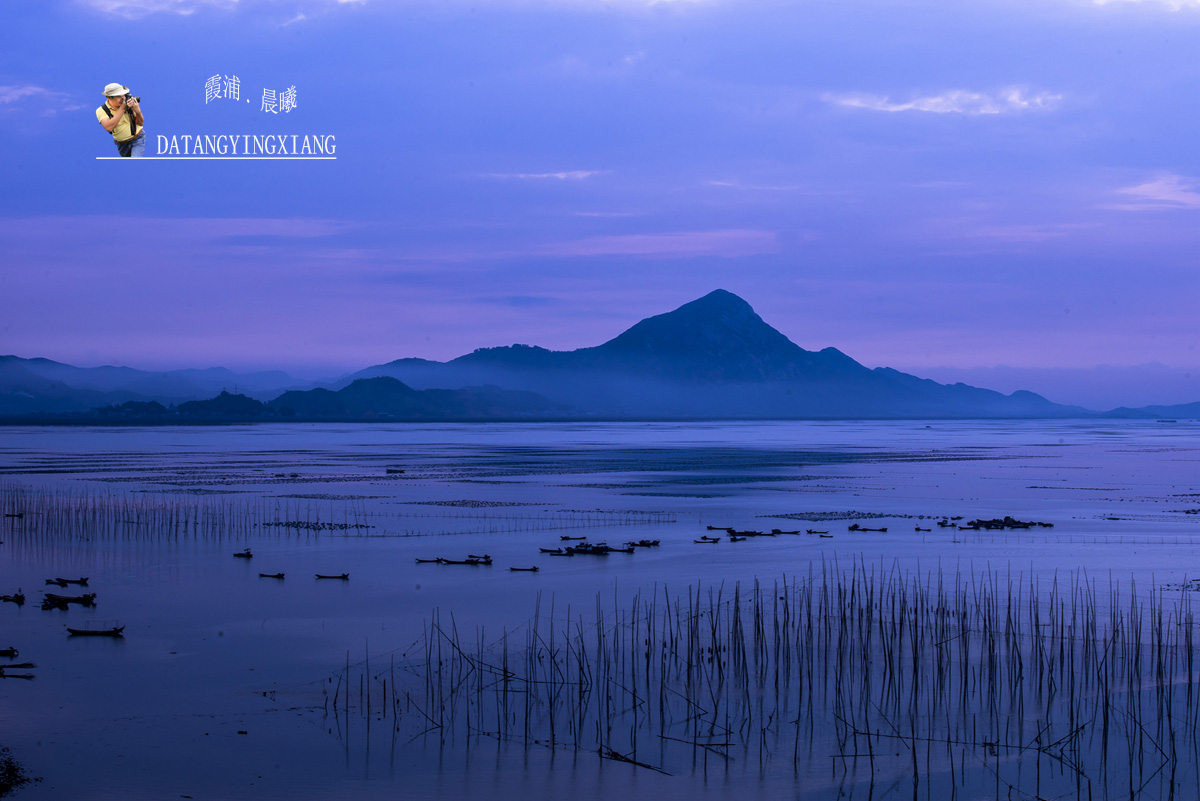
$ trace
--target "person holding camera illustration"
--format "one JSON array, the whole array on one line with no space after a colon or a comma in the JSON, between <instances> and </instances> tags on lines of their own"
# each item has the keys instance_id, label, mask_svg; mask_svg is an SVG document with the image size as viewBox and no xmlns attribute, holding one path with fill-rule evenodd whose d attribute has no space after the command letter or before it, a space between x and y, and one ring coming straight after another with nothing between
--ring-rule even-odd
<instances>
[{"instance_id":1,"label":"person holding camera illustration","mask_svg":"<svg viewBox=\"0 0 1200 801\"><path fill-rule=\"evenodd\" d=\"M139 103L140 98L130 95L129 88L117 83L110 83L104 89L105 102L96 111L97 119L105 130L111 133L121 157L143 157L145 148L144 119Z\"/></svg>"}]
</instances>

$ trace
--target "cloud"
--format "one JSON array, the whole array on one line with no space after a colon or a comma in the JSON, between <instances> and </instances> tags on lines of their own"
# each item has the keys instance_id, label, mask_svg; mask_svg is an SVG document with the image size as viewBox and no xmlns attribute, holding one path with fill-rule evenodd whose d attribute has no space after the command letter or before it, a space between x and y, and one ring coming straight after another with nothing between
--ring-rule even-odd
<instances>
[{"instance_id":1,"label":"cloud","mask_svg":"<svg viewBox=\"0 0 1200 801\"><path fill-rule=\"evenodd\" d=\"M40 113L44 115L51 115L61 111L72 111L86 107L76 102L70 102L70 96L65 93L33 85L0 85L0 112Z\"/></svg>"},{"instance_id":2,"label":"cloud","mask_svg":"<svg viewBox=\"0 0 1200 801\"><path fill-rule=\"evenodd\" d=\"M542 246L537 253L548 256L588 256L621 255L659 257L706 256L737 257L779 252L776 234L769 231L750 229L724 229L724 230L594 236Z\"/></svg>"},{"instance_id":3,"label":"cloud","mask_svg":"<svg viewBox=\"0 0 1200 801\"><path fill-rule=\"evenodd\" d=\"M227 10L270 5L272 0L76 0L97 11L127 18L137 18L160 13L171 13L181 15L191 15L204 8L215 8ZM423 0L430 5L447 5L455 2L460 5L508 5L513 6L582 8L593 7L606 9L611 6L635 8L663 5L702 5L713 0L591 0ZM319 11L322 7L333 7L351 5L367 5L370 0L296 0L294 5ZM371 4L378 5L394 4L395 0L376 0Z\"/></svg>"},{"instance_id":4,"label":"cloud","mask_svg":"<svg viewBox=\"0 0 1200 801\"><path fill-rule=\"evenodd\" d=\"M499 179L534 180L583 180L603 172L598 170L575 170L544 173L485 173L480 177Z\"/></svg>"},{"instance_id":5,"label":"cloud","mask_svg":"<svg viewBox=\"0 0 1200 801\"><path fill-rule=\"evenodd\" d=\"M1113 209L1139 211L1170 210L1200 210L1200 182L1174 174L1165 174L1145 183L1116 190L1117 193L1132 197L1134 202L1107 206Z\"/></svg>"},{"instance_id":6,"label":"cloud","mask_svg":"<svg viewBox=\"0 0 1200 801\"><path fill-rule=\"evenodd\" d=\"M885 112L900 112L911 111L941 114L960 114L974 116L1007 114L1031 111L1045 111L1055 109L1063 99L1062 95L1043 92L1032 94L1020 87L1009 87L992 94L959 90L951 90L940 94L920 97L904 102L895 102L884 96L865 94L825 94L821 99L839 106Z\"/></svg>"},{"instance_id":7,"label":"cloud","mask_svg":"<svg viewBox=\"0 0 1200 801\"><path fill-rule=\"evenodd\" d=\"M744 183L738 180L735 179L731 180L710 180L704 181L705 185L721 188L742 190L759 191L794 191L800 188L795 185L782 185L754 184Z\"/></svg>"},{"instance_id":8,"label":"cloud","mask_svg":"<svg viewBox=\"0 0 1200 801\"><path fill-rule=\"evenodd\" d=\"M1200 0L1091 0L1096 5L1107 5L1120 3L1147 6L1164 7L1173 11L1179 11L1186 8L1195 9L1200 9Z\"/></svg>"},{"instance_id":9,"label":"cloud","mask_svg":"<svg viewBox=\"0 0 1200 801\"><path fill-rule=\"evenodd\" d=\"M97 11L127 18L135 18L157 13L172 13L187 16L202 8L211 7L230 9L237 7L239 0L80 0L85 4Z\"/></svg>"}]
</instances>

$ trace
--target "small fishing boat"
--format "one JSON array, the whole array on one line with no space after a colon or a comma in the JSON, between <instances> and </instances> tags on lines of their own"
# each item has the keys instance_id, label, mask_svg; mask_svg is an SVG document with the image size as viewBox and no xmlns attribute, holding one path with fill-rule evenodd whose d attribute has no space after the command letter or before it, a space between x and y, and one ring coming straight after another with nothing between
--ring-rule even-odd
<instances>
[{"instance_id":1,"label":"small fishing boat","mask_svg":"<svg viewBox=\"0 0 1200 801\"><path fill-rule=\"evenodd\" d=\"M67 579L58 577L53 579L46 579L45 582L48 585L56 585L64 588L68 585L88 586L88 578L84 577L77 579Z\"/></svg>"},{"instance_id":2,"label":"small fishing boat","mask_svg":"<svg viewBox=\"0 0 1200 801\"><path fill-rule=\"evenodd\" d=\"M721 541L719 538L702 537L702 538L694 540L695 543L700 544L715 544Z\"/></svg>"},{"instance_id":3,"label":"small fishing boat","mask_svg":"<svg viewBox=\"0 0 1200 801\"><path fill-rule=\"evenodd\" d=\"M549 549L545 548L539 548L540 553L555 555L564 555L564 552L562 548Z\"/></svg>"},{"instance_id":4,"label":"small fishing boat","mask_svg":"<svg viewBox=\"0 0 1200 801\"><path fill-rule=\"evenodd\" d=\"M472 554L468 554L468 559L474 559L486 562L491 562L491 558L489 554L478 555Z\"/></svg>"},{"instance_id":5,"label":"small fishing boat","mask_svg":"<svg viewBox=\"0 0 1200 801\"><path fill-rule=\"evenodd\" d=\"M720 541L720 537L712 537L705 535L700 536L700 540L712 542L716 542Z\"/></svg>"},{"instance_id":6,"label":"small fishing boat","mask_svg":"<svg viewBox=\"0 0 1200 801\"><path fill-rule=\"evenodd\" d=\"M829 534L819 534L820 538L833 538L833 535Z\"/></svg>"},{"instance_id":7,"label":"small fishing boat","mask_svg":"<svg viewBox=\"0 0 1200 801\"><path fill-rule=\"evenodd\" d=\"M822 531L820 530L806 529L806 533L810 535L817 535L828 534L828 530Z\"/></svg>"},{"instance_id":8,"label":"small fishing boat","mask_svg":"<svg viewBox=\"0 0 1200 801\"><path fill-rule=\"evenodd\" d=\"M638 541L630 541L625 543L625 547L656 547L660 545L660 540L656 540L643 539Z\"/></svg>"},{"instance_id":9,"label":"small fishing boat","mask_svg":"<svg viewBox=\"0 0 1200 801\"><path fill-rule=\"evenodd\" d=\"M424 559L422 558L416 558L415 561L417 564L430 563L440 563L442 560L439 558Z\"/></svg>"},{"instance_id":10,"label":"small fishing boat","mask_svg":"<svg viewBox=\"0 0 1200 801\"><path fill-rule=\"evenodd\" d=\"M586 540L586 536L573 536L561 535L559 540L566 541L582 541Z\"/></svg>"},{"instance_id":11,"label":"small fishing boat","mask_svg":"<svg viewBox=\"0 0 1200 801\"><path fill-rule=\"evenodd\" d=\"M748 538L745 536L738 536L730 533L729 540L732 542L739 542L744 541Z\"/></svg>"},{"instance_id":12,"label":"small fishing boat","mask_svg":"<svg viewBox=\"0 0 1200 801\"><path fill-rule=\"evenodd\" d=\"M511 567L508 569L512 572L537 572L540 570L536 565L531 567Z\"/></svg>"},{"instance_id":13,"label":"small fishing boat","mask_svg":"<svg viewBox=\"0 0 1200 801\"><path fill-rule=\"evenodd\" d=\"M0 649L0 657L12 659L17 657L19 655L19 651L14 647L10 647L6 649Z\"/></svg>"},{"instance_id":14,"label":"small fishing boat","mask_svg":"<svg viewBox=\"0 0 1200 801\"><path fill-rule=\"evenodd\" d=\"M928 528L923 528L919 526L915 526L914 529L917 532L929 532L932 530Z\"/></svg>"},{"instance_id":15,"label":"small fishing boat","mask_svg":"<svg viewBox=\"0 0 1200 801\"><path fill-rule=\"evenodd\" d=\"M252 558L253 555L250 548L247 548L242 551L234 553L233 556L237 558L245 558L247 559Z\"/></svg>"},{"instance_id":16,"label":"small fishing boat","mask_svg":"<svg viewBox=\"0 0 1200 801\"><path fill-rule=\"evenodd\" d=\"M318 579L349 580L349 573L344 573L335 575L329 574L319 574L319 573L314 575Z\"/></svg>"},{"instance_id":17,"label":"small fishing boat","mask_svg":"<svg viewBox=\"0 0 1200 801\"><path fill-rule=\"evenodd\" d=\"M57 604L69 604L73 603L88 607L95 606L96 593L92 593L76 596L69 596L59 595L52 593L45 593L45 601Z\"/></svg>"},{"instance_id":18,"label":"small fishing boat","mask_svg":"<svg viewBox=\"0 0 1200 801\"><path fill-rule=\"evenodd\" d=\"M783 534L790 535L797 535L801 532L798 530L788 530L772 529L772 535L779 535Z\"/></svg>"},{"instance_id":19,"label":"small fishing boat","mask_svg":"<svg viewBox=\"0 0 1200 801\"><path fill-rule=\"evenodd\" d=\"M286 575L282 572L276 573L260 573L258 574L260 578L284 579Z\"/></svg>"},{"instance_id":20,"label":"small fishing boat","mask_svg":"<svg viewBox=\"0 0 1200 801\"><path fill-rule=\"evenodd\" d=\"M19 589L18 593L9 595L0 595L0 602L8 602L13 603L19 606L25 604L25 595Z\"/></svg>"},{"instance_id":21,"label":"small fishing boat","mask_svg":"<svg viewBox=\"0 0 1200 801\"><path fill-rule=\"evenodd\" d=\"M124 625L120 625L105 629L78 629L67 626L68 636L81 636L123 638Z\"/></svg>"}]
</instances>

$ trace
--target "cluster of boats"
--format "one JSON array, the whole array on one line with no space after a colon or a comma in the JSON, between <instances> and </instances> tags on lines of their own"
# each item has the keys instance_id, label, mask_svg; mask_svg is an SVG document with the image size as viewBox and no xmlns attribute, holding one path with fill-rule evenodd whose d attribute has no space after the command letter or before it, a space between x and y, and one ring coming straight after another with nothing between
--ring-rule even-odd
<instances>
[{"instance_id":1,"label":"cluster of boats","mask_svg":"<svg viewBox=\"0 0 1200 801\"><path fill-rule=\"evenodd\" d=\"M470 554L464 559L448 559L440 557L427 559L421 558L416 559L417 564L426 563L432 563L448 565L460 565L489 566L493 564L491 556L487 554L478 555Z\"/></svg>"},{"instance_id":2,"label":"cluster of boats","mask_svg":"<svg viewBox=\"0 0 1200 801\"><path fill-rule=\"evenodd\" d=\"M66 595L45 591L41 606L43 610L68 611L71 605L77 605L87 608L95 608L97 595L95 592L76 595ZM69 636L123 637L124 625L114 624L106 624L99 628L86 627L82 628L65 627ZM74 579L56 577L45 579L45 585L63 588L73 585L87 588L89 579L85 577ZM0 678L23 678L32 679L33 675L4 673L5 669L34 667L33 663L0 665ZM0 595L0 601L23 605L27 599L22 590L18 589L17 593ZM19 653L16 648L11 647L6 649L0 649L0 658L14 659Z\"/></svg>"},{"instance_id":3,"label":"cluster of boats","mask_svg":"<svg viewBox=\"0 0 1200 801\"><path fill-rule=\"evenodd\" d=\"M1035 521L1021 521L1008 516L1003 518L970 520L966 525L958 525L958 530L993 530L1016 529L1030 529L1035 527L1052 528L1054 523Z\"/></svg>"},{"instance_id":4,"label":"cluster of boats","mask_svg":"<svg viewBox=\"0 0 1200 801\"><path fill-rule=\"evenodd\" d=\"M757 537L774 537L782 535L801 535L801 530L782 530L775 527L768 532L756 530L739 530L735 528L707 525L707 531L725 531L730 542L738 542ZM721 536L702 535L693 541L698 544L714 544L723 540ZM826 531L807 529L804 533L811 535L817 535L828 538L832 536Z\"/></svg>"},{"instance_id":5,"label":"cluster of boats","mask_svg":"<svg viewBox=\"0 0 1200 801\"><path fill-rule=\"evenodd\" d=\"M555 556L593 555L602 556L611 553L634 553L639 548L658 547L661 541L645 539L625 542L621 547L610 546L605 543L589 543L583 538L572 538L564 537L561 539L572 539L579 540L577 545L554 548L539 548L540 552L548 555Z\"/></svg>"}]
</instances>

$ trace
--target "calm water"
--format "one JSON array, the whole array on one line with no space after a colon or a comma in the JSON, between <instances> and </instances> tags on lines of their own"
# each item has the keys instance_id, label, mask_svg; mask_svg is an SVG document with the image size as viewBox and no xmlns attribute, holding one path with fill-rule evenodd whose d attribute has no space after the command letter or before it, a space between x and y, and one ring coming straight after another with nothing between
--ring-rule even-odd
<instances>
[{"instance_id":1,"label":"calm water","mask_svg":"<svg viewBox=\"0 0 1200 801\"><path fill-rule=\"evenodd\" d=\"M25 590L26 605L0 604L0 647L17 646L38 678L0 680L0 740L43 782L21 791L24 798L172 798L499 797L745 797L747 787L782 797L912 797L912 784L829 772L827 762L797 771L790 759L767 765L750 753L717 764L661 748L652 755L672 776L597 759L595 753L488 738L414 736L366 713L342 720L328 713L329 694L346 662L403 676L434 613L471 643L523 628L538 606L558 617L625 608L633 597L781 581L857 564L923 575L998 574L1041 586L1087 574L1104 594L1112 585L1174 586L1199 576L1200 474L1200 427L1189 423L1002 422L358 426L336 425L127 429L0 429L0 475L9 495L101 510L73 522L32 513L0 522L0 594ZM586 536L593 541L661 540L661 547L599 558L544 556L537 548L560 546L560 536ZM82 592L43 585L52 576L88 577L97 607L43 612L41 591ZM998 533L937 528L933 521L949 516L1050 521L1055 527ZM746 529L823 530L830 538L802 534L696 545L708 525ZM67 638L63 626L113 619L127 626L124 640ZM147 526L151 508L205 516L187 530ZM417 564L416 559L490 553L491 568ZM313 574L346 572L350 581L317 581ZM854 522L888 533L848 532ZM284 581L259 578L259 572L285 572ZM250 546L252 561L231 556ZM538 573L508 571L537 564Z\"/></svg>"}]
</instances>

